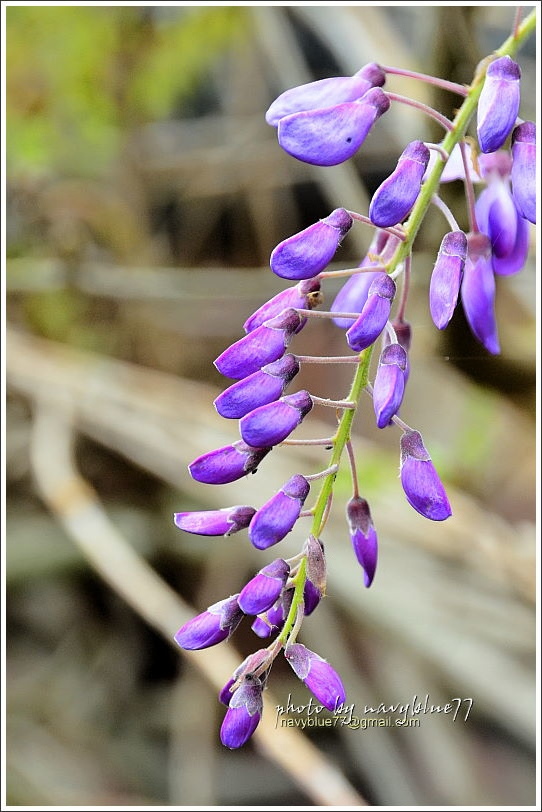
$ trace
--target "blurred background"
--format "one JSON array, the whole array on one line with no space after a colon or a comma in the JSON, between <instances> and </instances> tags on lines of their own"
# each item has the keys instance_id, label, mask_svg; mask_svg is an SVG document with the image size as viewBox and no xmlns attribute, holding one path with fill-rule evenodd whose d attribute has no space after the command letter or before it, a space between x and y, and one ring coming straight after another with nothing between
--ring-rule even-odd
<instances>
[{"instance_id":1,"label":"blurred background","mask_svg":"<svg viewBox=\"0 0 542 812\"><path fill-rule=\"evenodd\" d=\"M191 481L185 466L196 456L239 438L237 424L217 417L211 403L225 383L211 363L241 332L247 315L285 286L267 267L274 245L340 206L366 213L371 193L391 170L407 141L442 137L420 114L394 104L349 164L326 169L300 164L281 150L263 116L271 101L287 87L332 75L349 75L371 60L469 82L478 61L501 44L511 30L515 8L500 6L299 6L26 6L6 8L7 52L7 671L7 803L25 806L357 805L363 796L372 805L525 805L534 803L535 653L535 301L534 252L522 274L498 280L497 306L503 354L493 359L469 336L460 308L444 335L433 329L427 307L428 280L446 221L431 210L418 238L408 316L414 330L409 387L401 416L421 431L449 492L455 516L440 526L425 521L406 505L397 477L398 433L374 430L369 407L357 419L355 440L360 480L379 533L381 553L375 584L365 591L351 549L343 514L350 477L343 471L325 538L330 573L327 598L303 626L302 640L335 665L358 712L366 705L407 703L415 695L442 704L458 696L474 699L468 722L441 714L424 717L419 728L275 730L272 710L259 736L239 752L225 751L217 738L223 714L215 690L259 643L246 625L227 644L189 658L171 645L171 636L188 617L238 590L270 557L252 550L244 531L228 540L193 537L173 528L172 512L242 503L260 505L295 472L324 468L321 450L277 449L248 482L212 488ZM342 354L345 338L335 326L320 321L296 337L295 352ZM313 365L295 383L323 397L343 397L348 390L347 372ZM458 99L405 78L390 77L388 89L426 101L451 116ZM308 690L277 661L270 683L271 703L308 702ZM523 118L535 118L535 38L521 50ZM359 223L343 242L336 267L357 265L370 243L371 232ZM299 435L327 436L334 417L316 408ZM461 183L442 190L462 226L467 225ZM304 541L301 523L281 545L280 556L294 555ZM339 284L325 288L328 304Z\"/></svg>"}]
</instances>

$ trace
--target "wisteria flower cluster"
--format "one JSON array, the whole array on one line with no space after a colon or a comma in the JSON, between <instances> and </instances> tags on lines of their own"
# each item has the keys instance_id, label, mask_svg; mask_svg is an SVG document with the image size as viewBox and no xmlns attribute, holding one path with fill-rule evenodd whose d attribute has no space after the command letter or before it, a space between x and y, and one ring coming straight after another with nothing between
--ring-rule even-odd
<instances>
[{"instance_id":1,"label":"wisteria flower cluster","mask_svg":"<svg viewBox=\"0 0 542 812\"><path fill-rule=\"evenodd\" d=\"M419 431L398 417L408 384L412 329L406 317L414 238L431 203L438 207L449 224L438 251L428 290L428 307L436 328L446 329L460 300L472 333L490 354L500 352L495 312L495 275L515 274L524 266L529 248L529 224L536 221L535 171L536 124L520 119L520 68L511 56L535 23L532 15L516 27L501 49L482 63L470 88L433 77L371 63L352 76L324 79L285 91L269 107L266 119L277 131L279 145L296 159L320 166L336 165L353 157L382 116L392 116L394 104L411 104L443 125L444 137L438 145L415 141L406 145L395 168L374 193L367 216L341 207L280 243L270 255L270 270L292 284L261 306L244 324L245 334L214 361L217 370L234 381L216 398L215 408L222 417L239 421L240 439L227 446L207 452L192 462L188 469L195 480L210 484L231 483L255 472L267 455L288 438L317 405L335 408L339 421L334 436L303 441L332 450L327 467L318 473L296 472L263 505L234 505L218 510L176 513L173 520L182 531L209 536L228 536L246 529L252 545L262 551L279 544L297 526L307 524L300 554L267 562L238 593L219 601L181 627L174 638L182 649L203 649L228 639L246 616L256 636L271 643L247 657L220 692L220 699L227 707L220 738L228 748L240 748L253 735L262 715L262 697L274 660L282 652L292 669L321 704L332 712L345 701L345 690L337 671L321 656L296 641L304 618L316 609L326 589L326 558L322 537L332 502L334 480L343 457L349 461L352 474L352 493L345 510L354 558L359 563L364 586L371 587L377 567L378 539L369 504L360 491L351 436L352 425L363 391L370 395L377 427L399 429L400 480L405 497L417 513L438 523L452 514L448 497ZM350 393L339 401L322 398L306 390L290 391L301 366L315 363L351 364L354 372ZM455 92L463 101L453 122L428 106L383 89L390 74L409 76ZM317 357L296 354L295 339L310 318L330 318L345 336L345 355ZM356 221L373 228L372 244L357 268L326 270ZM439 184L461 178L464 182L469 228L462 230L438 194ZM321 310L326 279L346 278L328 311ZM476 138L466 138L471 120L476 116ZM476 198L475 183L483 187Z\"/></svg>"}]
</instances>

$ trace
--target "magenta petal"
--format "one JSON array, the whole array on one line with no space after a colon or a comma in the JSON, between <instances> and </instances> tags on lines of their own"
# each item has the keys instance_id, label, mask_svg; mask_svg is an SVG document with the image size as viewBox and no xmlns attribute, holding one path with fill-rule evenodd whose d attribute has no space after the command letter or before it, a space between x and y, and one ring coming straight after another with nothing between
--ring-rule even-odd
<instances>
[{"instance_id":1,"label":"magenta petal","mask_svg":"<svg viewBox=\"0 0 542 812\"><path fill-rule=\"evenodd\" d=\"M415 510L425 517L434 521L443 521L451 515L451 508L444 488L419 433L415 431L408 431L401 436L401 482L408 502Z\"/></svg>"},{"instance_id":2,"label":"magenta petal","mask_svg":"<svg viewBox=\"0 0 542 812\"><path fill-rule=\"evenodd\" d=\"M373 86L382 86L385 81L385 75L378 65L371 63L363 68L352 77L335 77L323 79L292 88L282 93L271 105L266 114L266 122L273 126L277 126L280 119L288 115L302 111L328 107L342 103L354 101L360 98Z\"/></svg>"},{"instance_id":3,"label":"magenta petal","mask_svg":"<svg viewBox=\"0 0 542 812\"><path fill-rule=\"evenodd\" d=\"M492 62L487 69L486 77L478 103L477 124L478 140L483 153L495 152L504 144L514 125L519 111L520 101L520 82L521 72L518 64L508 56L503 56Z\"/></svg>"},{"instance_id":4,"label":"magenta petal","mask_svg":"<svg viewBox=\"0 0 542 812\"><path fill-rule=\"evenodd\" d=\"M353 222L352 217L343 209L336 209L330 215L280 243L271 254L270 263L271 268L278 276L292 280L302 280L314 277L326 267L333 257L342 239L351 227Z\"/></svg>"},{"instance_id":5,"label":"magenta petal","mask_svg":"<svg viewBox=\"0 0 542 812\"><path fill-rule=\"evenodd\" d=\"M283 149L294 157L311 164L323 166L337 165L352 157L364 141L377 118L389 108L390 103L385 93L378 88L372 88L358 101L296 113L282 118L278 124L278 140Z\"/></svg>"}]
</instances>

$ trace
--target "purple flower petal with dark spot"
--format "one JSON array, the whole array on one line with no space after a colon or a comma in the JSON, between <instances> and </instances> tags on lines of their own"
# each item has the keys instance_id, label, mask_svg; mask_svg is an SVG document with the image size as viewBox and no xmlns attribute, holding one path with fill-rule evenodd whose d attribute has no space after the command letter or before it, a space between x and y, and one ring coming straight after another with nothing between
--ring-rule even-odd
<instances>
[{"instance_id":1,"label":"purple flower petal with dark spot","mask_svg":"<svg viewBox=\"0 0 542 812\"><path fill-rule=\"evenodd\" d=\"M396 225L404 220L412 208L419 194L430 155L429 150L422 141L413 141L405 148L398 161L396 169L380 186L373 195L369 210L369 217L374 224L380 227L387 227Z\"/></svg>"},{"instance_id":2,"label":"purple flower petal with dark spot","mask_svg":"<svg viewBox=\"0 0 542 812\"><path fill-rule=\"evenodd\" d=\"M295 113L281 118L278 123L278 140L283 149L294 157L310 164L322 166L328 166L340 164L353 156L362 144L377 119L389 109L390 103L385 93L379 88L373 88L357 101L344 103L334 106Z\"/></svg>"},{"instance_id":3,"label":"purple flower petal with dark spot","mask_svg":"<svg viewBox=\"0 0 542 812\"><path fill-rule=\"evenodd\" d=\"M229 536L248 526L256 510L249 506L234 506L218 510L185 512L174 513L174 523L180 529L190 533L209 536Z\"/></svg>"},{"instance_id":4,"label":"purple flower petal with dark spot","mask_svg":"<svg viewBox=\"0 0 542 812\"><path fill-rule=\"evenodd\" d=\"M510 56L503 56L492 62L487 69L485 81L478 101L477 124L478 142L483 153L495 152L504 144L514 125L519 112L520 100L520 82L521 72L518 64L512 60Z\"/></svg>"},{"instance_id":5,"label":"purple flower petal with dark spot","mask_svg":"<svg viewBox=\"0 0 542 812\"><path fill-rule=\"evenodd\" d=\"M401 448L401 481L407 500L414 509L422 515L434 521L443 521L451 515L451 509L446 493L424 444L419 431L408 431L402 435L400 444Z\"/></svg>"},{"instance_id":6,"label":"purple flower petal with dark spot","mask_svg":"<svg viewBox=\"0 0 542 812\"><path fill-rule=\"evenodd\" d=\"M353 222L352 218L345 209L336 209L330 215L300 232L288 238L275 247L271 255L270 266L274 273L283 278L294 280L305 280L313 277L325 269L335 254L340 242L350 229Z\"/></svg>"},{"instance_id":7,"label":"purple flower petal with dark spot","mask_svg":"<svg viewBox=\"0 0 542 812\"><path fill-rule=\"evenodd\" d=\"M312 408L313 402L308 391L303 390L283 397L278 401L258 407L243 417L239 423L241 436L245 442L257 448L277 445L289 436L300 423Z\"/></svg>"},{"instance_id":8,"label":"purple flower petal with dark spot","mask_svg":"<svg viewBox=\"0 0 542 812\"><path fill-rule=\"evenodd\" d=\"M310 490L309 484L305 478L297 473L272 497L256 512L249 526L248 535L253 545L259 549L265 549L279 542L291 531L301 512L304 503Z\"/></svg>"},{"instance_id":9,"label":"purple flower petal with dark spot","mask_svg":"<svg viewBox=\"0 0 542 812\"><path fill-rule=\"evenodd\" d=\"M207 453L194 460L188 467L191 476L197 481L208 484L224 484L235 481L250 473L255 473L259 464L271 449L261 447L255 448L248 446L244 441L237 441L231 445L220 448Z\"/></svg>"}]
</instances>

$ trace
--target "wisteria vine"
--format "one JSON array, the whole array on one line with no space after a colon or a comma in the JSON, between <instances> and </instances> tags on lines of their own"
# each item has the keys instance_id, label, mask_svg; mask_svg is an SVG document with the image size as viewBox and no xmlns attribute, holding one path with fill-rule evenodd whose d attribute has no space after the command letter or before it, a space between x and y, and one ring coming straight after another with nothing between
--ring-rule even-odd
<instances>
[{"instance_id":1,"label":"wisteria vine","mask_svg":"<svg viewBox=\"0 0 542 812\"><path fill-rule=\"evenodd\" d=\"M304 618L315 610L326 589L326 564L322 536L331 508L335 478L342 458L348 458L352 475L352 494L346 509L352 547L368 588L375 577L378 549L377 534L367 500L360 494L351 430L363 391L370 395L378 428L394 425L400 429L400 480L407 500L418 513L433 521L445 521L453 511L420 432L398 417L408 379L411 329L406 317L414 240L430 205L436 205L451 227L443 237L429 284L429 308L434 325L442 331L449 323L460 298L471 332L490 354L501 352L494 308L496 275L515 274L525 265L529 247L529 223L536 223L536 124L520 119L520 69L513 56L535 27L534 10L522 22L517 18L513 32L500 49L481 63L470 87L398 68L369 63L353 76L324 79L287 90L272 103L265 118L276 129L280 146L296 159L319 166L337 165L353 157L378 120L396 104L409 104L441 124L445 135L438 145L415 140L405 147L392 174L374 192L367 216L342 208L280 243L271 253L270 269L281 278L295 282L261 306L244 324L245 335L225 350L214 362L219 372L235 381L214 402L220 416L239 420L240 440L197 457L189 466L190 475L200 483L227 484L255 472L267 453L280 444L311 444L331 448L327 467L316 474L296 473L261 507L238 505L218 510L175 513L175 525L186 532L210 536L228 536L246 528L255 548L263 551L285 539L299 519L313 519L300 554L288 559L278 558L263 567L238 593L220 601L182 626L174 638L182 649L203 649L229 638L245 616L253 617L252 629L260 639L275 639L246 658L224 686L219 698L228 707L221 729L221 743L230 748L242 747L254 733L262 714L262 696L275 658L282 652L293 670L324 707L334 712L347 698L339 675L325 659L296 641ZM302 365L316 363L352 364L355 370L349 393L341 400L322 399L305 390L284 394ZM343 330L352 355L320 357L297 355L289 347L309 318L328 318ZM449 90L464 99L453 121L423 103L384 90L387 75L405 75ZM373 242L359 267L326 271L340 244L357 220L374 228ZM334 436L309 440L288 439L316 404L333 407L339 416ZM452 212L437 194L441 183L462 178L470 226L467 234L459 228ZM326 278L347 278L328 311L319 310ZM378 342L381 350L371 379L371 361ZM466 136L475 113L477 139ZM304 507L316 484L320 485L311 508ZM484 184L477 198L474 184Z\"/></svg>"}]
</instances>

